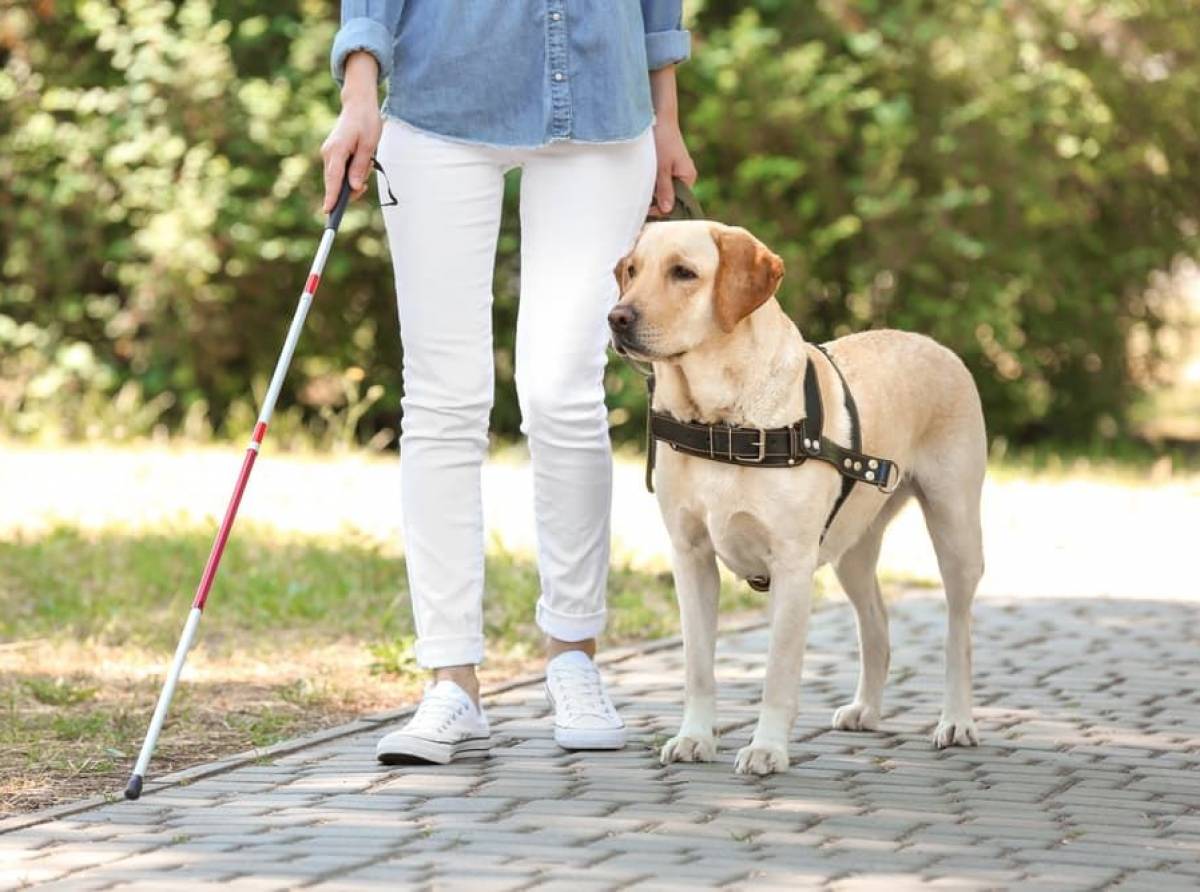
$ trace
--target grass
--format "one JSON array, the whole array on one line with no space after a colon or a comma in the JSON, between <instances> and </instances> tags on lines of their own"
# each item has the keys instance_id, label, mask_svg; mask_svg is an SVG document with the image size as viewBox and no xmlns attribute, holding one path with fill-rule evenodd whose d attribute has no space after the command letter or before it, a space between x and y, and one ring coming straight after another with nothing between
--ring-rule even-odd
<instances>
[{"instance_id":1,"label":"grass","mask_svg":"<svg viewBox=\"0 0 1200 892\"><path fill-rule=\"evenodd\" d=\"M15 534L0 544L0 816L120 788L135 757L211 542L212 528L176 528L150 534L109 527L95 533L61 525L39 534ZM361 535L303 536L242 524L230 542L152 768L158 775L412 701L423 678L411 655L413 637L403 558ZM533 620L539 575L531 557L504 551L493 542L486 563L485 627L489 651L483 670L485 684L534 667L542 637ZM615 562L610 575L608 645L676 634L679 620L670 573L645 573ZM723 609L738 610L761 604L761 596L727 578L722 593Z\"/></svg>"},{"instance_id":2,"label":"grass","mask_svg":"<svg viewBox=\"0 0 1200 892\"><path fill-rule=\"evenodd\" d=\"M992 440L988 474L994 480L1026 480L1080 478L1095 479L1100 478L1117 483L1136 484L1169 482L1173 477L1193 477L1200 473L1200 446L1195 442L1188 443L1158 444L1140 439L1134 439L1086 444L1066 444L1051 442L1011 447L1001 437Z\"/></svg>"}]
</instances>

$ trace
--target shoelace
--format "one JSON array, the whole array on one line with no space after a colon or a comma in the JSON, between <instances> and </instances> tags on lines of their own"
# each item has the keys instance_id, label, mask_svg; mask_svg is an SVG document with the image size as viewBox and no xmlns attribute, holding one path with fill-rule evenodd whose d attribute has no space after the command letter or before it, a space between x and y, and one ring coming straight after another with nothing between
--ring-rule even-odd
<instances>
[{"instance_id":1,"label":"shoelace","mask_svg":"<svg viewBox=\"0 0 1200 892\"><path fill-rule=\"evenodd\" d=\"M615 716L611 705L604 696L600 674L593 667L565 666L555 670L554 677L561 687L563 695L558 706L566 712L569 719L590 715L610 719Z\"/></svg>"},{"instance_id":2,"label":"shoelace","mask_svg":"<svg viewBox=\"0 0 1200 892\"><path fill-rule=\"evenodd\" d=\"M435 733L441 733L466 710L466 704L456 698L444 694L428 693L423 698L410 723L411 730L431 731Z\"/></svg>"}]
</instances>

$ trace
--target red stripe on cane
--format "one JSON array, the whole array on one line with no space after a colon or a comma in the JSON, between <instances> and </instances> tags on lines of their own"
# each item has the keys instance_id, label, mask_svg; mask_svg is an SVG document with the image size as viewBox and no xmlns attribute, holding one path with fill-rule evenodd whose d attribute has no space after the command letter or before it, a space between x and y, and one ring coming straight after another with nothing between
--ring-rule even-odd
<instances>
[{"instance_id":1,"label":"red stripe on cane","mask_svg":"<svg viewBox=\"0 0 1200 892\"><path fill-rule=\"evenodd\" d=\"M311 295L315 295L320 279L320 275L317 273L311 273L307 281L305 288L305 292Z\"/></svg>"},{"instance_id":2,"label":"red stripe on cane","mask_svg":"<svg viewBox=\"0 0 1200 892\"><path fill-rule=\"evenodd\" d=\"M233 496L229 504L206 564L193 603L193 608L203 609L212 585L251 471L258 453L256 449L252 447L247 450L238 478ZM262 427L265 433L265 425L259 423L254 434L259 435L258 427Z\"/></svg>"},{"instance_id":3,"label":"red stripe on cane","mask_svg":"<svg viewBox=\"0 0 1200 892\"><path fill-rule=\"evenodd\" d=\"M252 439L254 443L261 444L263 441L267 428L267 424L264 422L258 422L253 430Z\"/></svg>"}]
</instances>

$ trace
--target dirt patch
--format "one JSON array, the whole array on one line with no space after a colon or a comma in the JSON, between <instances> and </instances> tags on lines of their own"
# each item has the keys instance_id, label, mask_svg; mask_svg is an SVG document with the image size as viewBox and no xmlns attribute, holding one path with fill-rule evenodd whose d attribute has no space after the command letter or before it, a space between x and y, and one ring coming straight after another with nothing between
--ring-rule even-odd
<instances>
[{"instance_id":1,"label":"dirt patch","mask_svg":"<svg viewBox=\"0 0 1200 892\"><path fill-rule=\"evenodd\" d=\"M28 641L0 645L0 819L99 794L120 795L139 750L166 670L161 656L91 643ZM362 715L401 707L416 701L424 679L414 674L381 674L359 642L278 651L253 660L242 655L205 652L201 647L191 654L150 768L154 777L346 722ZM535 667L533 660L501 660L481 674L486 685Z\"/></svg>"}]
</instances>

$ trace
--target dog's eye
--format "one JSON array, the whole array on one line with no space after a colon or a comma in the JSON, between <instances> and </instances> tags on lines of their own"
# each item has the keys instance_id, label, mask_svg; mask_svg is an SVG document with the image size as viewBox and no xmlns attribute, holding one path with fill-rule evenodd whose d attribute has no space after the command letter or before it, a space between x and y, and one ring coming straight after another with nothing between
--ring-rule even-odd
<instances>
[{"instance_id":1,"label":"dog's eye","mask_svg":"<svg viewBox=\"0 0 1200 892\"><path fill-rule=\"evenodd\" d=\"M696 272L688 267L676 264L671 270L671 277L677 280L693 280L698 277Z\"/></svg>"},{"instance_id":2,"label":"dog's eye","mask_svg":"<svg viewBox=\"0 0 1200 892\"><path fill-rule=\"evenodd\" d=\"M633 279L636 274L636 268L631 262L627 267L627 274L629 279Z\"/></svg>"}]
</instances>

